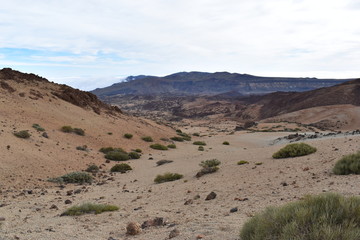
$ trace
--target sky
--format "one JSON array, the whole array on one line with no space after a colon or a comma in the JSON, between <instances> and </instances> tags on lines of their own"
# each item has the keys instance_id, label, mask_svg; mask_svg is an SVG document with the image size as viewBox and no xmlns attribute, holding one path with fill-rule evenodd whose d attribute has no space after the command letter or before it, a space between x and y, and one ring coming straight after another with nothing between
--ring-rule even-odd
<instances>
[{"instance_id":1,"label":"sky","mask_svg":"<svg viewBox=\"0 0 360 240\"><path fill-rule=\"evenodd\" d=\"M20 71L37 74L57 83L62 83L85 90L108 86L131 75L149 75L162 76L183 71L201 71L210 72L225 71L264 76L335 78L355 78L360 76L360 1L356 0L193 0L63 0L12 0L2 2L0 8L0 68L9 67Z\"/></svg>"}]
</instances>

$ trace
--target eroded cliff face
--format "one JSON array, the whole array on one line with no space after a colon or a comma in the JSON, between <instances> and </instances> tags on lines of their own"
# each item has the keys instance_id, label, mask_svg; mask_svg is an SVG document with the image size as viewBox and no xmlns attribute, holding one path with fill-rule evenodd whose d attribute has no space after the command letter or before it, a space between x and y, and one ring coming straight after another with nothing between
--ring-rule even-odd
<instances>
[{"instance_id":1,"label":"eroded cliff face","mask_svg":"<svg viewBox=\"0 0 360 240\"><path fill-rule=\"evenodd\" d=\"M298 92L307 91L324 87L327 87L342 83L351 79L327 79L305 78L288 78L266 77L259 77L250 75L224 72L213 73L193 72L182 72L163 77L143 76L139 78L133 77L130 81L118 83L108 87L91 91L95 94L102 98L118 95L131 94L140 95L214 95L234 91L244 95L259 94L263 94L280 91L293 91Z\"/></svg>"}]
</instances>

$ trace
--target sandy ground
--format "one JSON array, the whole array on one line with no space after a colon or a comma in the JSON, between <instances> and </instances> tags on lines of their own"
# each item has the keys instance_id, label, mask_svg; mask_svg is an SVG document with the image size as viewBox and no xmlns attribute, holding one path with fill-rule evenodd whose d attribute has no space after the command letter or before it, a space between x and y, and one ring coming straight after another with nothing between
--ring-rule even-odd
<instances>
[{"instance_id":1,"label":"sandy ground","mask_svg":"<svg viewBox=\"0 0 360 240\"><path fill-rule=\"evenodd\" d=\"M47 189L33 188L33 194L15 192L2 192L0 216L5 218L0 229L0 239L155 239L167 239L171 230L177 228L181 234L173 239L195 239L200 235L205 239L239 239L239 231L243 223L256 213L271 205L279 205L299 199L307 194L318 194L324 192L336 192L346 195L359 195L359 176L335 176L330 173L335 162L342 156L359 150L360 136L312 140L307 142L318 148L317 152L308 156L278 160L270 158L272 154L284 145L269 146L269 142L278 137L286 135L286 133L253 133L237 132L231 136L221 132L215 136L206 136L193 138L206 142L205 151L201 153L191 142L177 143L178 148L174 150L153 152L152 155L144 154L141 159L128 161L134 170L125 174L116 174L103 185L67 185L63 190L55 186ZM119 211L94 215L85 215L77 217L60 217L61 213L70 206L86 202L115 204L120 207ZM140 223L156 217L165 217L169 224L161 227L150 227L137 236L126 236L126 224L132 220ZM214 158L219 159L222 163L218 172L204 176L198 179L194 177L201 161ZM184 178L177 181L159 184L153 182L156 175L166 172L175 172L183 174ZM173 160L173 163L156 167L156 161L163 159ZM217 194L216 198L209 201L204 200L212 190ZM81 193L67 196L67 190L81 189ZM247 165L236 165L239 160L250 161ZM193 198L193 204L184 205L185 201ZM238 212L230 213L230 208L238 207ZM231 142L229 146L221 145L224 140ZM104 168L108 170L115 163L111 162ZM63 204L66 199L71 199L72 204ZM59 209L49 209L54 203ZM254 165L261 162L263 165ZM196 199L196 194L201 197Z\"/></svg>"}]
</instances>

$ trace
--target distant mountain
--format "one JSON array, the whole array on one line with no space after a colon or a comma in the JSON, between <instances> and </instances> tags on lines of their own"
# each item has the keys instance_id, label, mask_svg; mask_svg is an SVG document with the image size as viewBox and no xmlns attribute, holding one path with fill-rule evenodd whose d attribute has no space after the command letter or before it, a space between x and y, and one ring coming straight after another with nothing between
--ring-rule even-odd
<instances>
[{"instance_id":1,"label":"distant mountain","mask_svg":"<svg viewBox=\"0 0 360 240\"><path fill-rule=\"evenodd\" d=\"M117 83L107 87L93 90L92 92L101 98L111 97L117 95L176 95L180 96L193 95L216 95L230 92L234 95L236 92L242 95L263 94L280 91L302 92L324 87L327 87L342 83L352 79L328 79L306 78L293 78L271 77L261 77L245 74L222 72L211 73L201 72L181 72L163 77L147 76L130 76L123 82Z\"/></svg>"}]
</instances>

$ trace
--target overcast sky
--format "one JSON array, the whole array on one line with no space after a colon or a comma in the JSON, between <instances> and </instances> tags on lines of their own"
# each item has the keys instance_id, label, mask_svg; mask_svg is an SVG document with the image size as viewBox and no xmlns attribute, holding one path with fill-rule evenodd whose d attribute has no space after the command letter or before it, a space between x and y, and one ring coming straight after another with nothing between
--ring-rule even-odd
<instances>
[{"instance_id":1,"label":"overcast sky","mask_svg":"<svg viewBox=\"0 0 360 240\"><path fill-rule=\"evenodd\" d=\"M127 76L144 74L161 76L181 71L205 71L210 72L225 71L267 76L280 76L348 78L360 77L360 1L353 0L188 0L62 0L11 0L0 3L0 66L37 74L56 82L63 83L86 90L107 86Z\"/></svg>"}]
</instances>

